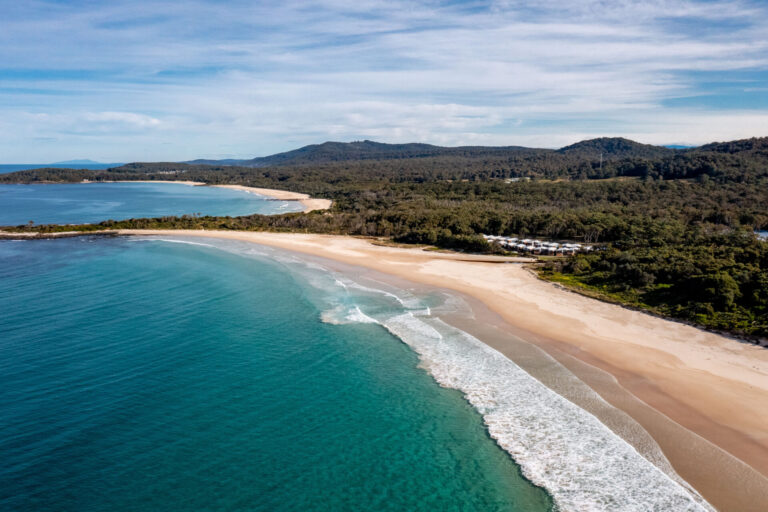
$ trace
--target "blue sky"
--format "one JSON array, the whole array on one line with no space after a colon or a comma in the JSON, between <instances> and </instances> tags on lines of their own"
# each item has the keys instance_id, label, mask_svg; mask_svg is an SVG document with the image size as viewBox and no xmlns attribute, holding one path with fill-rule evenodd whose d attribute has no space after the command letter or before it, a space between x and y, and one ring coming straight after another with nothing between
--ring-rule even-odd
<instances>
[{"instance_id":1,"label":"blue sky","mask_svg":"<svg viewBox=\"0 0 768 512\"><path fill-rule=\"evenodd\" d=\"M673 0L567 0L437 1L321 0L316 2L164 1L0 1L0 163L39 162L83 158L110 161L181 160L195 158L243 158L264 155L322 141L371 139L384 142L426 142L445 145L521 145L553 148L595 136L624 136L647 143L688 145L768 134L768 1Z\"/></svg>"}]
</instances>

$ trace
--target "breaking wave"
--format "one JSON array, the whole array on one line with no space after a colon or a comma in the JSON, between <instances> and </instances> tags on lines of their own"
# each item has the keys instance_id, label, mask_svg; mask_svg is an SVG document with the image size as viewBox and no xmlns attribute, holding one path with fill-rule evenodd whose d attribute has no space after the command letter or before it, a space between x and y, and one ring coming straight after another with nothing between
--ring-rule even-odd
<instances>
[{"instance_id":1,"label":"breaking wave","mask_svg":"<svg viewBox=\"0 0 768 512\"><path fill-rule=\"evenodd\" d=\"M461 299L450 296L443 297L443 302L431 308L406 291L391 292L362 285L337 274L331 278L336 290L324 299L337 305L323 312L322 320L329 323L378 323L409 346L418 354L423 368L431 374L440 385L459 390L482 415L490 436L517 462L528 479L549 491L560 511L583 511L643 512L652 511L701 512L714 510L692 489L680 483L648 460L591 414L545 386L508 358L467 333L447 324L432 314L447 313L462 305ZM322 279L315 278L316 286Z\"/></svg>"},{"instance_id":2,"label":"breaking wave","mask_svg":"<svg viewBox=\"0 0 768 512\"><path fill-rule=\"evenodd\" d=\"M363 313L358 306L347 307L342 305L340 305L335 308L321 312L321 320L326 323L338 325L357 323L379 323L378 321Z\"/></svg>"},{"instance_id":3,"label":"breaking wave","mask_svg":"<svg viewBox=\"0 0 768 512\"><path fill-rule=\"evenodd\" d=\"M505 356L466 333L450 326L438 319L420 319L408 312L388 318L382 325L417 352L424 367L441 385L459 390L482 415L490 435L521 467L526 477L549 491L559 508L564 511L609 511L617 512L678 511L713 511L711 507L693 491L683 487L646 459L592 415L546 387Z\"/></svg>"}]
</instances>

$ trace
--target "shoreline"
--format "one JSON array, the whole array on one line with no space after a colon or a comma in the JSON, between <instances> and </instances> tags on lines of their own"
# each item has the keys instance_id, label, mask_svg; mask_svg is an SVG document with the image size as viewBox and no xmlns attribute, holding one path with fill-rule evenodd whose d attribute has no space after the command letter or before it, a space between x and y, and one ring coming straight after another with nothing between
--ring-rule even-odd
<instances>
[{"instance_id":1,"label":"shoreline","mask_svg":"<svg viewBox=\"0 0 768 512\"><path fill-rule=\"evenodd\" d=\"M244 185L207 185L214 187L245 191L246 192L269 197L275 199L289 201L297 201L304 206L303 214L318 210L327 210L332 206L332 201L328 199L313 198L307 194L282 190L243 186Z\"/></svg>"},{"instance_id":2,"label":"shoreline","mask_svg":"<svg viewBox=\"0 0 768 512\"><path fill-rule=\"evenodd\" d=\"M40 240L47 239L70 238L88 236L100 236L104 237L115 236L120 236L117 230L80 231L65 231L48 233L30 232L16 232L4 231L0 229L0 240Z\"/></svg>"},{"instance_id":3,"label":"shoreline","mask_svg":"<svg viewBox=\"0 0 768 512\"><path fill-rule=\"evenodd\" d=\"M79 183L156 183L179 184L190 186L201 186L222 188L241 191L284 201L295 201L301 204L303 207L302 213L307 213L318 210L326 210L331 207L332 201L327 199L313 198L307 194L281 190L246 186L242 185L212 185L202 182L176 180L126 180L92 181L85 180Z\"/></svg>"},{"instance_id":4,"label":"shoreline","mask_svg":"<svg viewBox=\"0 0 768 512\"><path fill-rule=\"evenodd\" d=\"M630 416L650 434L678 474L719 510L763 511L768 499L768 351L708 332L584 297L539 280L518 264L498 264L502 262L522 262L528 259L440 253L375 245L364 239L339 236L227 231L123 230L120 235L152 235L208 237L252 242L361 267L424 286L450 290L480 303L487 311L484 320L546 352L616 408ZM485 336L482 340L514 361L514 348L501 337Z\"/></svg>"}]
</instances>

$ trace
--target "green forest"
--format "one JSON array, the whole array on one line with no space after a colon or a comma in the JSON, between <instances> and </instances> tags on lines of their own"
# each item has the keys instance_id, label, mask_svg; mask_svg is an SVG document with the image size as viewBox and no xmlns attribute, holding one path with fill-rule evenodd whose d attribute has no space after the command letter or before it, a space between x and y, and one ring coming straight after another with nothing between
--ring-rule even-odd
<instances>
[{"instance_id":1,"label":"green forest","mask_svg":"<svg viewBox=\"0 0 768 512\"><path fill-rule=\"evenodd\" d=\"M768 337L768 243L757 238L755 231L768 229L768 138L756 138L678 150L640 144L624 139L612 138L586 141L558 150L518 148L443 148L425 145L317 145L253 166L217 164L137 163L102 171L39 169L0 175L0 183L79 182L83 180L191 180L214 184L236 184L298 191L333 200L331 211L271 216L221 217L186 216L149 219L112 220L75 228L86 231L109 228L157 228L277 230L387 237L397 241L475 252L503 252L501 247L489 245L480 235L489 234L588 242L600 250L567 258L543 258L538 267L540 275L592 295L755 340ZM22 226L14 229L46 232L72 230L71 226Z\"/></svg>"}]
</instances>

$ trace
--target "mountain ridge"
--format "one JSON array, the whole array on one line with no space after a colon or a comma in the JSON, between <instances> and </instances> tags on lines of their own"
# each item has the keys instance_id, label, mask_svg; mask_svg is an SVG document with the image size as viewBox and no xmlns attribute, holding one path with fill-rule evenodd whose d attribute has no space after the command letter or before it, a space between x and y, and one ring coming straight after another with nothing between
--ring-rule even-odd
<instances>
[{"instance_id":1,"label":"mountain ridge","mask_svg":"<svg viewBox=\"0 0 768 512\"><path fill-rule=\"evenodd\" d=\"M423 143L412 143L392 144L363 140L364 141L343 142L329 141L319 144L308 145L294 150L256 158L239 160L230 159L220 160L199 159L183 162L195 165L235 165L249 167L258 167L320 163L360 160L416 158L442 156L468 156L497 155L509 152L550 152L554 150L510 146L469 146L449 147L439 146Z\"/></svg>"},{"instance_id":2,"label":"mountain ridge","mask_svg":"<svg viewBox=\"0 0 768 512\"><path fill-rule=\"evenodd\" d=\"M73 159L75 160L58 161L52 163L48 165L100 165L104 162L100 162L89 159Z\"/></svg>"},{"instance_id":3,"label":"mountain ridge","mask_svg":"<svg viewBox=\"0 0 768 512\"><path fill-rule=\"evenodd\" d=\"M566 146L557 150L559 153L569 155L577 155L583 157L599 158L603 157L612 158L622 158L633 157L654 158L665 157L673 154L678 150L666 147L644 144L621 137L600 137L602 138L589 139Z\"/></svg>"},{"instance_id":4,"label":"mountain ridge","mask_svg":"<svg viewBox=\"0 0 768 512\"><path fill-rule=\"evenodd\" d=\"M743 141L733 141L726 143L714 143L699 147L682 148L645 144L621 137L602 137L580 141L558 149L540 148L533 148L521 146L462 146L450 147L421 143L402 143L394 144L377 142L369 140L346 142L328 141L318 144L312 144L288 151L266 156L247 159L196 159L179 163L198 165L217 165L251 167L291 166L346 161L404 159L448 156L471 157L514 157L537 156L556 154L596 159L647 158L651 159L666 157L687 151L701 150L716 151L705 147L730 144L729 149L720 149L721 152L732 152Z\"/></svg>"}]
</instances>

